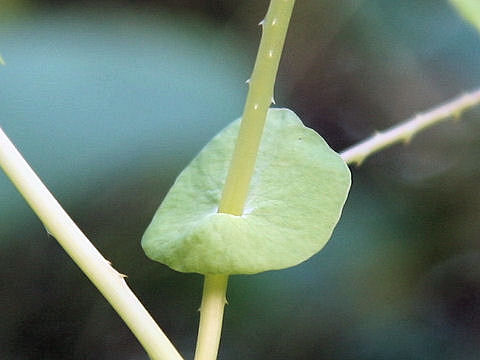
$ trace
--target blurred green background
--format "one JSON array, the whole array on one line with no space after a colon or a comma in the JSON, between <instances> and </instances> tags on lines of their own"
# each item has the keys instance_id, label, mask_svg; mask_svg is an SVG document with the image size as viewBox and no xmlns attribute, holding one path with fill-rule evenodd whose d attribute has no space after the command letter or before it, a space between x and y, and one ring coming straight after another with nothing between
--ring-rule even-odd
<instances>
[{"instance_id":1,"label":"blurred green background","mask_svg":"<svg viewBox=\"0 0 480 360\"><path fill-rule=\"evenodd\" d=\"M260 35L258 23L266 12L267 1L210 0L118 1L0 0L0 51L7 65L0 68L0 124L84 232L118 271L127 274L130 285L187 360L193 358L202 284L201 275L177 273L145 258L140 246L141 235L177 174L215 133L240 115ZM480 357L480 109L463 114L461 122L444 123L417 136L409 146L395 146L372 157L362 167L352 169L353 186L340 223L326 248L302 265L281 271L231 278L219 359L475 360ZM480 85L480 37L474 28L463 22L446 0L313 0L297 1L276 86L276 106L289 107L339 151L379 130ZM0 176L0 360L47 359L148 359L126 326L52 238L2 172Z\"/></svg>"}]
</instances>

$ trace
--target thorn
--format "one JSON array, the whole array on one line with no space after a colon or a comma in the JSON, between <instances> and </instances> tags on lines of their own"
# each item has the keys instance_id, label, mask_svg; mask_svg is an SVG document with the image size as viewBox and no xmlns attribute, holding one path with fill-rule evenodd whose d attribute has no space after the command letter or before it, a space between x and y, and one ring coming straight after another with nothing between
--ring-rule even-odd
<instances>
[{"instance_id":1,"label":"thorn","mask_svg":"<svg viewBox=\"0 0 480 360\"><path fill-rule=\"evenodd\" d=\"M383 134L379 131L375 130L373 133L371 138L373 139L377 139L381 138Z\"/></svg>"},{"instance_id":2,"label":"thorn","mask_svg":"<svg viewBox=\"0 0 480 360\"><path fill-rule=\"evenodd\" d=\"M457 122L461 120L461 118L463 111L461 110L457 110L459 111L455 111L452 115L454 122Z\"/></svg>"},{"instance_id":3,"label":"thorn","mask_svg":"<svg viewBox=\"0 0 480 360\"><path fill-rule=\"evenodd\" d=\"M48 237L53 237L53 235L48 229L45 225L44 228L46 232Z\"/></svg>"},{"instance_id":4,"label":"thorn","mask_svg":"<svg viewBox=\"0 0 480 360\"><path fill-rule=\"evenodd\" d=\"M409 133L405 134L405 135L403 139L404 144L406 145L410 144L411 141L414 135L414 133Z\"/></svg>"},{"instance_id":5,"label":"thorn","mask_svg":"<svg viewBox=\"0 0 480 360\"><path fill-rule=\"evenodd\" d=\"M357 158L352 161L352 162L357 168L361 166L365 160L366 158L366 156L364 155L359 155Z\"/></svg>"},{"instance_id":6,"label":"thorn","mask_svg":"<svg viewBox=\"0 0 480 360\"><path fill-rule=\"evenodd\" d=\"M250 78L245 81L246 84L250 84L251 79Z\"/></svg>"},{"instance_id":7,"label":"thorn","mask_svg":"<svg viewBox=\"0 0 480 360\"><path fill-rule=\"evenodd\" d=\"M265 19L262 19L258 24L258 25L263 27Z\"/></svg>"},{"instance_id":8,"label":"thorn","mask_svg":"<svg viewBox=\"0 0 480 360\"><path fill-rule=\"evenodd\" d=\"M117 273L120 277L124 279L129 277L125 274L124 274L117 272Z\"/></svg>"},{"instance_id":9,"label":"thorn","mask_svg":"<svg viewBox=\"0 0 480 360\"><path fill-rule=\"evenodd\" d=\"M276 103L274 98L272 95L271 102L271 103L275 105Z\"/></svg>"}]
</instances>

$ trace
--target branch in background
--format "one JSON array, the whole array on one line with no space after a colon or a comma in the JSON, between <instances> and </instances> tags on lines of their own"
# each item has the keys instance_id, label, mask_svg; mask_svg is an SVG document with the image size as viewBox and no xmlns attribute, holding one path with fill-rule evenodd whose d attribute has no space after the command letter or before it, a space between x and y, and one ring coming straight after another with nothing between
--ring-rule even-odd
<instances>
[{"instance_id":1,"label":"branch in background","mask_svg":"<svg viewBox=\"0 0 480 360\"><path fill-rule=\"evenodd\" d=\"M77 226L38 177L5 134L0 127L0 166L11 180L40 219L49 233L56 238L60 244L80 268L99 290L129 327L148 353L152 360L183 360L180 355L125 282L124 276L117 272L93 245Z\"/></svg>"},{"instance_id":2,"label":"branch in background","mask_svg":"<svg viewBox=\"0 0 480 360\"><path fill-rule=\"evenodd\" d=\"M346 163L351 164L361 165L364 160L371 155L381 150L394 144L403 142L408 143L414 135L427 128L435 124L453 117L458 119L462 112L476 105L480 104L480 88L470 93L467 93L426 112L419 114L392 128L383 132L378 132L368 139L343 151L340 155Z\"/></svg>"}]
</instances>

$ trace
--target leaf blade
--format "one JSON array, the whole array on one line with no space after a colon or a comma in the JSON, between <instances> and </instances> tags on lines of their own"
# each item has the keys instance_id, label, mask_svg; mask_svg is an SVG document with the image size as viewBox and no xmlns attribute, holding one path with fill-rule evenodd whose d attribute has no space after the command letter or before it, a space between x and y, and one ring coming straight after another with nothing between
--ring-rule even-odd
<instances>
[{"instance_id":1,"label":"leaf blade","mask_svg":"<svg viewBox=\"0 0 480 360\"><path fill-rule=\"evenodd\" d=\"M148 257L165 264L178 271L208 274L248 274L293 266L311 257L326 244L339 218L350 187L350 173L347 166L316 132L304 126L295 113L285 109L271 109L268 114L265 128L244 212L241 216L217 213L218 206L240 122L240 119L232 123L211 141L179 176L156 213L142 239L142 245Z\"/></svg>"}]
</instances>

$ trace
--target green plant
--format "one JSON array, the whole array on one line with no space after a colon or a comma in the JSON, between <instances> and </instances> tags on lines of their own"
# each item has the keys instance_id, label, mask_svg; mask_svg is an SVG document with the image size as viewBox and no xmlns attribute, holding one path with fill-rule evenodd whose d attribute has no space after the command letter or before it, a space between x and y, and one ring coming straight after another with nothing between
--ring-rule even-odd
<instances>
[{"instance_id":1,"label":"green plant","mask_svg":"<svg viewBox=\"0 0 480 360\"><path fill-rule=\"evenodd\" d=\"M49 231L60 241L67 251L105 295L137 335L152 358L179 358L178 354L131 293L126 286L122 276L115 271L88 242L41 184L2 134L1 142L2 153L1 160L2 166L39 215ZM255 131L244 130L245 137L239 136L239 144L245 144L242 150L250 155L238 155L236 163L242 165L233 165L229 179L245 178L241 183L244 190L237 193L237 185L231 185L230 194L242 194L239 198L230 195L231 200L222 201L229 195L223 195L220 207L222 213L231 213L236 216L242 214L246 195L255 162L256 149L252 153L252 148L258 147L266 112L270 104L276 70L276 65L272 75L260 83L258 92L254 91L256 87L252 75L251 92L258 95L266 105L262 106L253 100L246 107L247 111L262 109L263 114L250 123ZM360 163L373 152L397 142L407 141L418 131L452 115L457 115L463 110L478 103L480 95L477 90L418 117L388 132L377 134L371 139L341 154L346 163ZM218 344L227 278L223 270L217 274L211 271L212 262L200 266L207 266L202 315L201 329L206 329L200 337L199 344L208 344L205 346L199 345L199 359L215 357ZM233 135L230 130L229 135L221 134L219 152L232 142ZM250 117L243 115L245 125ZM224 164L227 157L223 157L220 163ZM240 163L246 158L248 165ZM267 65L268 69L273 70L272 65ZM282 2L273 1L272 4L279 4ZM296 124L296 129L304 130ZM322 242L328 240L322 236ZM268 48L263 53L268 55ZM201 268L194 270L202 272ZM256 269L251 272L264 270ZM230 183L227 179L227 188ZM229 193L226 189L223 194ZM236 148L241 149L241 145Z\"/></svg>"}]
</instances>

